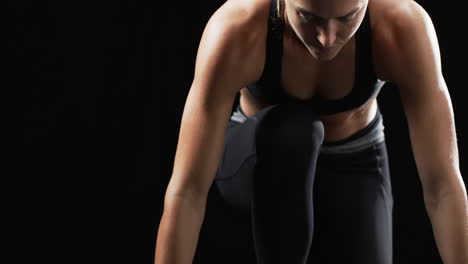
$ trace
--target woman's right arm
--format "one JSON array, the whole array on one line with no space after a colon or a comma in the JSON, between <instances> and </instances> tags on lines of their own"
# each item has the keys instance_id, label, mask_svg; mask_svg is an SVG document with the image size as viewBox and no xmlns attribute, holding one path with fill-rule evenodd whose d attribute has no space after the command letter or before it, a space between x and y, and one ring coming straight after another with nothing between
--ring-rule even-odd
<instances>
[{"instance_id":1,"label":"woman's right arm","mask_svg":"<svg viewBox=\"0 0 468 264\"><path fill-rule=\"evenodd\" d=\"M247 35L252 35L253 28L246 28L245 22L238 18L245 17L245 10L227 6L227 4L234 5L235 1L227 1L209 20L202 35L197 54L194 78L187 97L183 112L172 174L165 195L163 214L159 226L156 244L155 264L187 264L192 263L198 241L199 234L204 218L208 193L213 182L223 149L225 133L236 94L243 87L255 78L251 66L252 59L246 58L253 47L249 47L249 39ZM230 7L230 11L221 11ZM235 19L226 19L226 15ZM222 14L232 12L228 15Z\"/></svg>"}]
</instances>

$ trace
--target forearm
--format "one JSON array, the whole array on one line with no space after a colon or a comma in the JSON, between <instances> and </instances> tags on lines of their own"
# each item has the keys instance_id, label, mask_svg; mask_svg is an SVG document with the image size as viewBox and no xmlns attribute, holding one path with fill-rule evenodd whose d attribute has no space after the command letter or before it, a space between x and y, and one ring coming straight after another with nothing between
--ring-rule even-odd
<instances>
[{"instance_id":1,"label":"forearm","mask_svg":"<svg viewBox=\"0 0 468 264\"><path fill-rule=\"evenodd\" d=\"M447 264L457 264L468 263L468 218L467 195L463 185L461 184L448 191L433 203L429 203L426 199L426 207L432 226L433 231L438 249L444 263Z\"/></svg>"},{"instance_id":2,"label":"forearm","mask_svg":"<svg viewBox=\"0 0 468 264\"><path fill-rule=\"evenodd\" d=\"M166 197L164 210L159 227L156 245L155 264L191 264L193 261L201 227L204 219L206 204L206 199L190 199L179 196L173 195Z\"/></svg>"}]
</instances>

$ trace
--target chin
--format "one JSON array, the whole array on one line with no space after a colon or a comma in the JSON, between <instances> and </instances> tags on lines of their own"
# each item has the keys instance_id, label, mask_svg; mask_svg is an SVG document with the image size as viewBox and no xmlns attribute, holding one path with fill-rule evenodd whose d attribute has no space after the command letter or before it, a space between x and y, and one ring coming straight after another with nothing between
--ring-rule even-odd
<instances>
[{"instance_id":1,"label":"chin","mask_svg":"<svg viewBox=\"0 0 468 264\"><path fill-rule=\"evenodd\" d=\"M334 46L330 48L324 50L320 50L312 45L307 47L311 55L318 60L323 61L329 61L334 59L339 54L342 49L342 47Z\"/></svg>"},{"instance_id":2,"label":"chin","mask_svg":"<svg viewBox=\"0 0 468 264\"><path fill-rule=\"evenodd\" d=\"M328 61L332 60L336 57L337 53L335 49L333 49L322 51L318 50L314 48L310 48L309 51L312 56L316 59L322 61Z\"/></svg>"},{"instance_id":3,"label":"chin","mask_svg":"<svg viewBox=\"0 0 468 264\"><path fill-rule=\"evenodd\" d=\"M333 60L336 56L332 55L323 55L313 54L313 55L317 60L324 61L329 61Z\"/></svg>"}]
</instances>

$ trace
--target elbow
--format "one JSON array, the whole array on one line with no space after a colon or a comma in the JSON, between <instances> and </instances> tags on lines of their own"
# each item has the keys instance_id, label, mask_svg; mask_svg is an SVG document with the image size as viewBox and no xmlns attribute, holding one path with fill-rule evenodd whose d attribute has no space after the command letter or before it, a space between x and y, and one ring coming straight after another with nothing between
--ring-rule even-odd
<instances>
[{"instance_id":1,"label":"elbow","mask_svg":"<svg viewBox=\"0 0 468 264\"><path fill-rule=\"evenodd\" d=\"M206 203L208 196L208 192L206 191L201 191L197 188L192 187L178 188L174 188L169 184L165 194L164 201L165 206L172 203L175 200L181 200L193 202L198 203Z\"/></svg>"},{"instance_id":2,"label":"elbow","mask_svg":"<svg viewBox=\"0 0 468 264\"><path fill-rule=\"evenodd\" d=\"M426 204L431 207L437 207L441 200L445 199L448 196L456 194L461 194L466 197L466 188L462 178L461 173L447 173L436 178L443 179L444 180L437 181L437 183L428 184L424 184L423 187L424 200Z\"/></svg>"}]
</instances>

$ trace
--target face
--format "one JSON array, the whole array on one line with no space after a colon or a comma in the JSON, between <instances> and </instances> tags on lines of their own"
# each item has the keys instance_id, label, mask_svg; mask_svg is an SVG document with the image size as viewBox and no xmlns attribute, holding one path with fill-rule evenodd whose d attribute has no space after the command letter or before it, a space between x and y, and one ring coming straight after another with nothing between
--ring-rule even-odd
<instances>
[{"instance_id":1,"label":"face","mask_svg":"<svg viewBox=\"0 0 468 264\"><path fill-rule=\"evenodd\" d=\"M338 53L353 36L360 26L365 14L367 8L368 0L285 0L285 19L290 28L297 37L316 60L327 61L333 59Z\"/></svg>"}]
</instances>

